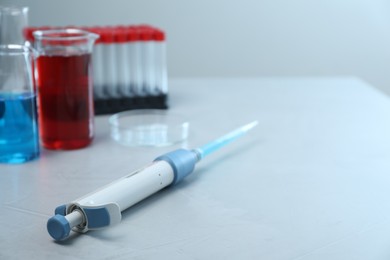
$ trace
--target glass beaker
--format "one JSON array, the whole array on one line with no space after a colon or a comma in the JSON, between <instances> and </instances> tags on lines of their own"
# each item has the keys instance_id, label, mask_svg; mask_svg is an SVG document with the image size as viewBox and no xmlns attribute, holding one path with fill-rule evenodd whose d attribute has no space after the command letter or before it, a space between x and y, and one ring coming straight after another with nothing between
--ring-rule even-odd
<instances>
[{"instance_id":1,"label":"glass beaker","mask_svg":"<svg viewBox=\"0 0 390 260\"><path fill-rule=\"evenodd\" d=\"M33 82L32 70L33 60L35 57L33 50L27 46L17 45L0 45L0 162L5 163L22 163L33 159L39 157L39 144L37 114L36 103L36 95Z\"/></svg>"},{"instance_id":2,"label":"glass beaker","mask_svg":"<svg viewBox=\"0 0 390 260\"><path fill-rule=\"evenodd\" d=\"M25 42L23 31L28 25L28 7L4 6L0 6L0 45L16 44L23 45Z\"/></svg>"},{"instance_id":3,"label":"glass beaker","mask_svg":"<svg viewBox=\"0 0 390 260\"><path fill-rule=\"evenodd\" d=\"M38 105L41 143L44 147L50 149L63 149L65 150L81 148L87 146L92 142L94 134L94 113L91 56L93 45L98 35L86 31L75 29L63 29L59 30L48 30L36 31L33 33L35 40L35 46L39 54L36 63L36 81L38 92Z\"/></svg>"}]
</instances>

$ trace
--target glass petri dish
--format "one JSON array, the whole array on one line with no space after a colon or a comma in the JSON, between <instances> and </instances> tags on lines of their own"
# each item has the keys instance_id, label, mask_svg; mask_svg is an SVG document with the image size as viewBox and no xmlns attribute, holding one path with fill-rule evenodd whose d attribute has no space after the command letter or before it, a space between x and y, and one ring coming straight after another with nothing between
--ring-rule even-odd
<instances>
[{"instance_id":1,"label":"glass petri dish","mask_svg":"<svg viewBox=\"0 0 390 260\"><path fill-rule=\"evenodd\" d=\"M188 136L189 123L183 119L180 115L173 114L166 110L152 109L142 109L140 110L134 110L121 112L113 115L109 118L109 121L111 129L111 137L117 142L122 145L129 146L152 146L150 147L167 146L172 145L186 140Z\"/></svg>"}]
</instances>

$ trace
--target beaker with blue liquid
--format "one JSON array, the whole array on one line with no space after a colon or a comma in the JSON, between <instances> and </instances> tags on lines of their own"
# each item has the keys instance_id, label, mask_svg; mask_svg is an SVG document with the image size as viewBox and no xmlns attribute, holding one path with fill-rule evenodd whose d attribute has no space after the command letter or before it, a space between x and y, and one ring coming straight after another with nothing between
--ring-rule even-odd
<instances>
[{"instance_id":1,"label":"beaker with blue liquid","mask_svg":"<svg viewBox=\"0 0 390 260\"><path fill-rule=\"evenodd\" d=\"M36 94L33 79L33 67L34 51L26 45L0 45L0 163L22 163L39 157L40 152L39 145L37 116L36 99Z\"/></svg>"}]
</instances>

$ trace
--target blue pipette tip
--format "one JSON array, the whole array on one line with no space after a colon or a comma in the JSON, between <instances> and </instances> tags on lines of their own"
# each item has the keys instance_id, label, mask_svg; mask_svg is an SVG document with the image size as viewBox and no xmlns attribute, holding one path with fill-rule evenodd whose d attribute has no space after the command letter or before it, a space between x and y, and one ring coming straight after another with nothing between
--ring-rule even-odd
<instances>
[{"instance_id":1,"label":"blue pipette tip","mask_svg":"<svg viewBox=\"0 0 390 260\"><path fill-rule=\"evenodd\" d=\"M49 219L47 223L47 229L50 235L56 240L62 240L68 237L70 233L70 226L68 221L64 216L57 214Z\"/></svg>"},{"instance_id":2,"label":"blue pipette tip","mask_svg":"<svg viewBox=\"0 0 390 260\"><path fill-rule=\"evenodd\" d=\"M253 128L254 127L258 124L258 121L256 120L248 124L243 126L240 128L241 130L246 132Z\"/></svg>"},{"instance_id":3,"label":"blue pipette tip","mask_svg":"<svg viewBox=\"0 0 390 260\"><path fill-rule=\"evenodd\" d=\"M216 151L240 137L247 133L250 130L255 127L258 123L258 121L257 120L250 123L240 127L237 129L227 134L208 143L203 146L193 150L197 155L199 160L203 159L206 156Z\"/></svg>"}]
</instances>

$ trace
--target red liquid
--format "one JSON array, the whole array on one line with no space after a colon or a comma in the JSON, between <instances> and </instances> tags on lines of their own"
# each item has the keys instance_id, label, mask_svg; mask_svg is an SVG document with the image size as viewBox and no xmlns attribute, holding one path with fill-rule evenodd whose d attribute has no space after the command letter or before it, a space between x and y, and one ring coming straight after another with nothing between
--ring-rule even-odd
<instances>
[{"instance_id":1,"label":"red liquid","mask_svg":"<svg viewBox=\"0 0 390 260\"><path fill-rule=\"evenodd\" d=\"M51 149L75 149L87 146L92 142L93 136L93 105L92 82L90 78L91 58L91 54L81 54L83 55L65 56L40 56L37 60L37 68L38 76L37 80L38 92L38 105L41 141L44 147Z\"/></svg>"}]
</instances>

